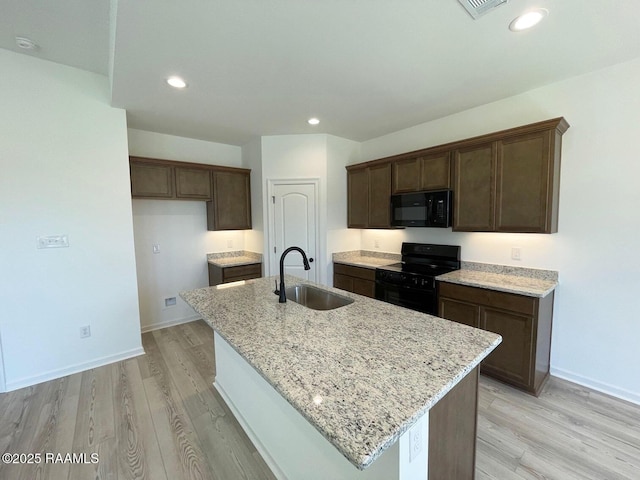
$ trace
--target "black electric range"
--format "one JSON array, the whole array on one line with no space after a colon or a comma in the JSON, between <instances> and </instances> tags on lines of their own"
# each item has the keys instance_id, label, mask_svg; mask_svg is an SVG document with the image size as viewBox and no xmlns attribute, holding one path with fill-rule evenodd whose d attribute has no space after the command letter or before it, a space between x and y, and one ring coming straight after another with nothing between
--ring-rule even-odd
<instances>
[{"instance_id":1,"label":"black electric range","mask_svg":"<svg viewBox=\"0 0 640 480\"><path fill-rule=\"evenodd\" d=\"M401 252L401 263L376 268L376 275L375 298L394 304L433 315L437 315L438 306L437 297L437 289L435 277L445 273L460 269L460 246L412 243L403 242Z\"/></svg>"}]
</instances>

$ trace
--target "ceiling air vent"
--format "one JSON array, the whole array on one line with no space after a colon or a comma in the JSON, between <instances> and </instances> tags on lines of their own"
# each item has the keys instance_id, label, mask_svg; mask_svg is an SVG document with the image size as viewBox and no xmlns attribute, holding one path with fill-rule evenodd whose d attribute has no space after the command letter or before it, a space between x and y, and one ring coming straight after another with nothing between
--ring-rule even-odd
<instances>
[{"instance_id":1,"label":"ceiling air vent","mask_svg":"<svg viewBox=\"0 0 640 480\"><path fill-rule=\"evenodd\" d=\"M475 20L494 8L506 3L509 0L458 0L459 2Z\"/></svg>"}]
</instances>

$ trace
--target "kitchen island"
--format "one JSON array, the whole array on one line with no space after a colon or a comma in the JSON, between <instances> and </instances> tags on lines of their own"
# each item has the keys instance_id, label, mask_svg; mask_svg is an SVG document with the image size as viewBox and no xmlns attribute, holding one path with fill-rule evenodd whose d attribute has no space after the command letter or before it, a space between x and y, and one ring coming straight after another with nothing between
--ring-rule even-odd
<instances>
[{"instance_id":1,"label":"kitchen island","mask_svg":"<svg viewBox=\"0 0 640 480\"><path fill-rule=\"evenodd\" d=\"M501 341L498 335L328 287L318 287L356 300L350 304L330 311L316 311L290 301L281 305L273 292L275 276L184 292L180 295L215 329L216 387L278 478L415 479L440 478L433 472L457 472L459 460L468 465L475 457L475 421L477 394L477 366ZM285 276L286 285L313 284L295 277ZM461 430L455 422L466 415L469 420ZM439 405L446 406L436 419L430 418ZM453 451L464 435L465 450ZM456 478L473 478L473 470L464 476ZM443 448L449 451L433 455Z\"/></svg>"}]
</instances>

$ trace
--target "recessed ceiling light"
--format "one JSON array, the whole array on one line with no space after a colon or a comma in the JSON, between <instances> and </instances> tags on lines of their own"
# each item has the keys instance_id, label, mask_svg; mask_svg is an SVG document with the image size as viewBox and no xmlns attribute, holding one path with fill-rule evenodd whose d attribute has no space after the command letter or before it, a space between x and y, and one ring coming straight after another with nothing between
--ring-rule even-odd
<instances>
[{"instance_id":1,"label":"recessed ceiling light","mask_svg":"<svg viewBox=\"0 0 640 480\"><path fill-rule=\"evenodd\" d=\"M543 8L532 10L519 16L510 23L509 29L515 32L525 30L534 26L537 24L549 14L548 10Z\"/></svg>"},{"instance_id":2,"label":"recessed ceiling light","mask_svg":"<svg viewBox=\"0 0 640 480\"><path fill-rule=\"evenodd\" d=\"M317 125L321 122L320 121L319 119L314 117L315 118L311 118L308 120L308 124L313 125Z\"/></svg>"},{"instance_id":3,"label":"recessed ceiling light","mask_svg":"<svg viewBox=\"0 0 640 480\"><path fill-rule=\"evenodd\" d=\"M16 36L15 38L16 44L18 47L26 50L36 50L38 47L38 45L30 39L26 37Z\"/></svg>"},{"instance_id":4,"label":"recessed ceiling light","mask_svg":"<svg viewBox=\"0 0 640 480\"><path fill-rule=\"evenodd\" d=\"M169 77L166 81L169 85L175 88L181 89L186 87L187 85L185 81L181 78L177 76L171 76L173 77Z\"/></svg>"}]
</instances>

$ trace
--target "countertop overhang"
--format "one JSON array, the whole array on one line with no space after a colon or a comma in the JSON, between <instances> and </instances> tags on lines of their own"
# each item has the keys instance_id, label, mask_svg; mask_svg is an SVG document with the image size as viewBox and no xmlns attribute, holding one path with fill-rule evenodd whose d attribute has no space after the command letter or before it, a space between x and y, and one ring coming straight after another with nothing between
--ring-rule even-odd
<instances>
[{"instance_id":1,"label":"countertop overhang","mask_svg":"<svg viewBox=\"0 0 640 480\"><path fill-rule=\"evenodd\" d=\"M180 294L246 361L356 467L363 470L391 445L500 343L499 335L340 290L320 285L287 275L284 280L288 286L305 283L355 299L355 303L328 311L314 311L291 301L281 304L273 293L275 276L189 291Z\"/></svg>"}]
</instances>

